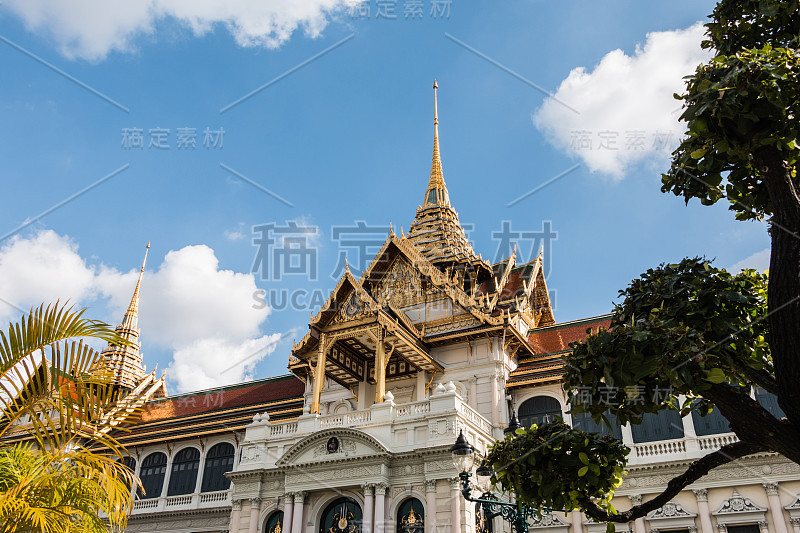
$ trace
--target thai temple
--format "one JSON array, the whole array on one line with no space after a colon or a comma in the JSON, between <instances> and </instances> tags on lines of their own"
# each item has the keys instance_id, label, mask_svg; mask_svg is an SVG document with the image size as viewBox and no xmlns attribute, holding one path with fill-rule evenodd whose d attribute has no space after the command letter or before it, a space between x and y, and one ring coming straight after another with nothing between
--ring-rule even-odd
<instances>
[{"instance_id":1,"label":"thai temple","mask_svg":"<svg viewBox=\"0 0 800 533\"><path fill-rule=\"evenodd\" d=\"M590 330L608 326L610 315L562 323L555 320L544 274L542 253L529 263L518 263L515 254L493 265L473 250L450 200L439 146L439 121L434 84L434 131L432 164L427 184L420 178L420 201L407 232L390 233L364 273L358 278L346 270L287 357L287 375L179 395L167 396L164 378L145 371L139 349L138 304L144 263L129 307L117 331L132 343L126 347L110 346L102 353L112 361L120 390L142 392L148 399L141 421L119 438L131 454L126 460L143 481L126 531L133 533L510 533L511 525L501 517L487 518L465 499L449 450L461 431L480 454L503 435L515 415L524 426L559 418L580 429L611 432L630 448L628 473L612 504L621 511L659 493L694 460L736 440L721 415L679 417L674 410L647 417L642 425L603 428L585 416L572 416L562 387L563 355ZM617 531L640 533L800 533L800 466L775 454L763 452L715 469L645 518L617 526ZM530 531L546 533L604 533L607 527L577 512L553 512L530 524ZM779 412L773 396L759 390L758 399L774 413Z\"/></svg>"}]
</instances>

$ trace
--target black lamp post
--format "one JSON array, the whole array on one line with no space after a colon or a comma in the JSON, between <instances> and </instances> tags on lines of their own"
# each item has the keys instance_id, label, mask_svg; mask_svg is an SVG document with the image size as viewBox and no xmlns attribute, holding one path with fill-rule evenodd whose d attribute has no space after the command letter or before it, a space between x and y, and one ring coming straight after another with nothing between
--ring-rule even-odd
<instances>
[{"instance_id":1,"label":"black lamp post","mask_svg":"<svg viewBox=\"0 0 800 533\"><path fill-rule=\"evenodd\" d=\"M451 454L462 484L462 494L466 500L479 504L486 518L491 519L498 516L511 523L517 533L527 533L529 528L528 523L528 518L539 518L540 514L538 509L532 508L519 502L515 503L500 501L495 494L487 489L479 498L473 498L470 480L472 468L475 462L475 449L467 440L461 431L455 443L451 448ZM491 477L493 471L484 459L476 471L476 477L479 484L486 485ZM512 419L512 424L516 419L516 415Z\"/></svg>"}]
</instances>

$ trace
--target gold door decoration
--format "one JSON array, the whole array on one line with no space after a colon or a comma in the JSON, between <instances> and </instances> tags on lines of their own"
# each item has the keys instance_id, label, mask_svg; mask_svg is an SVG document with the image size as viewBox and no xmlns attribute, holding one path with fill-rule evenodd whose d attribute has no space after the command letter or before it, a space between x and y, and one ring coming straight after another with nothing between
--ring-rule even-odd
<instances>
[{"instance_id":1,"label":"gold door decoration","mask_svg":"<svg viewBox=\"0 0 800 533\"><path fill-rule=\"evenodd\" d=\"M414 497L402 503L398 511L398 516L397 529L398 533L424 533L424 513L421 502Z\"/></svg>"}]
</instances>

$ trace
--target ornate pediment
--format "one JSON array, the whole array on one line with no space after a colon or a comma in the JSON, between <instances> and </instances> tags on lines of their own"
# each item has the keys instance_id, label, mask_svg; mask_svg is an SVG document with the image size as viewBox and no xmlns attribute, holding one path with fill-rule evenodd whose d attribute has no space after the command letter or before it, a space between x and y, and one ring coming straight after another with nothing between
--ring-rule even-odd
<instances>
[{"instance_id":1,"label":"ornate pediment","mask_svg":"<svg viewBox=\"0 0 800 533\"><path fill-rule=\"evenodd\" d=\"M688 512L679 504L673 502L669 502L648 514L648 519L652 520L655 519L666 519L682 517L694 517L697 515Z\"/></svg>"},{"instance_id":2,"label":"ornate pediment","mask_svg":"<svg viewBox=\"0 0 800 533\"><path fill-rule=\"evenodd\" d=\"M553 513L551 512L549 513L543 513L539 519L533 518L528 522L534 527L566 527L570 526Z\"/></svg>"},{"instance_id":3,"label":"ornate pediment","mask_svg":"<svg viewBox=\"0 0 800 533\"><path fill-rule=\"evenodd\" d=\"M342 299L342 303L333 318L330 324L335 325L370 317L373 313L369 302L361 299L354 289L346 296Z\"/></svg>"},{"instance_id":4,"label":"ornate pediment","mask_svg":"<svg viewBox=\"0 0 800 533\"><path fill-rule=\"evenodd\" d=\"M378 284L374 287L372 295L376 301L381 302L399 301L404 302L412 301L418 298L423 294L420 274L408 261L401 257L397 257Z\"/></svg>"},{"instance_id":5,"label":"ornate pediment","mask_svg":"<svg viewBox=\"0 0 800 533\"><path fill-rule=\"evenodd\" d=\"M354 458L370 458L387 457L389 453L386 447L375 438L363 432L351 429L336 428L322 431L314 434L300 441L291 447L276 463L279 466L297 465Z\"/></svg>"},{"instance_id":6,"label":"ornate pediment","mask_svg":"<svg viewBox=\"0 0 800 533\"><path fill-rule=\"evenodd\" d=\"M714 515L742 513L761 512L765 512L766 508L761 507L755 504L748 498L743 497L735 490L734 490L731 498L722 502L719 508L713 513Z\"/></svg>"}]
</instances>

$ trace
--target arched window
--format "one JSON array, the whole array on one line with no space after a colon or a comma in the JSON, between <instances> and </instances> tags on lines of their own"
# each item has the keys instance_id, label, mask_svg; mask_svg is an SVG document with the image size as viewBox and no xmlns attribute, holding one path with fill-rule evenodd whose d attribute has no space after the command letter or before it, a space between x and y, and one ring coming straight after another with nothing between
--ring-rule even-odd
<instances>
[{"instance_id":1,"label":"arched window","mask_svg":"<svg viewBox=\"0 0 800 533\"><path fill-rule=\"evenodd\" d=\"M134 473L136 468L136 460L129 456L124 456L120 461L123 465L127 467ZM126 486L128 486L129 491L131 487L130 483L126 482Z\"/></svg>"},{"instance_id":2,"label":"arched window","mask_svg":"<svg viewBox=\"0 0 800 533\"><path fill-rule=\"evenodd\" d=\"M142 488L137 496L141 499L160 498L166 472L167 458L165 454L160 452L156 452L147 456L142 463L139 475L142 484Z\"/></svg>"},{"instance_id":3,"label":"arched window","mask_svg":"<svg viewBox=\"0 0 800 533\"><path fill-rule=\"evenodd\" d=\"M270 515L269 519L265 523L264 533L281 533L283 525L283 511L276 511Z\"/></svg>"},{"instance_id":4,"label":"arched window","mask_svg":"<svg viewBox=\"0 0 800 533\"><path fill-rule=\"evenodd\" d=\"M221 443L212 447L209 451L206 457L203 477L202 481L201 492L210 492L214 491L227 490L230 485L230 480L223 475L233 470L234 457L235 451L234 446L229 443Z\"/></svg>"},{"instance_id":5,"label":"arched window","mask_svg":"<svg viewBox=\"0 0 800 533\"><path fill-rule=\"evenodd\" d=\"M397 533L424 533L424 509L421 502L415 498L411 498L404 501L398 509L397 518Z\"/></svg>"},{"instance_id":6,"label":"arched window","mask_svg":"<svg viewBox=\"0 0 800 533\"><path fill-rule=\"evenodd\" d=\"M695 411L692 412L692 416L693 424L695 429L696 435L701 436L723 433L727 433L731 432L728 420L722 415L718 408L715 407L712 412L704 416Z\"/></svg>"},{"instance_id":7,"label":"arched window","mask_svg":"<svg viewBox=\"0 0 800 533\"><path fill-rule=\"evenodd\" d=\"M617 421L616 416L609 412L605 412L605 416L611 424L611 428L609 428L602 419L600 423L595 423L590 413L572 413L573 428L589 433L598 433L604 435L611 435L615 438L621 440L621 427Z\"/></svg>"},{"instance_id":8,"label":"arched window","mask_svg":"<svg viewBox=\"0 0 800 533\"><path fill-rule=\"evenodd\" d=\"M485 513L483 508L480 503L475 503L475 529L476 533L493 533L493 520Z\"/></svg>"},{"instance_id":9,"label":"arched window","mask_svg":"<svg viewBox=\"0 0 800 533\"><path fill-rule=\"evenodd\" d=\"M755 392L756 399L760 405L778 419L787 417L778 404L777 396L760 387L756 387Z\"/></svg>"},{"instance_id":10,"label":"arched window","mask_svg":"<svg viewBox=\"0 0 800 533\"><path fill-rule=\"evenodd\" d=\"M320 528L320 533L362 533L362 511L358 503L351 498L343 497L335 500L327 506L322 514L322 518Z\"/></svg>"},{"instance_id":11,"label":"arched window","mask_svg":"<svg viewBox=\"0 0 800 533\"><path fill-rule=\"evenodd\" d=\"M670 409L665 409L655 413L647 413L643 415L642 423L637 425L632 425L632 434L634 442L640 443L682 438L684 435L682 421L678 411Z\"/></svg>"},{"instance_id":12,"label":"arched window","mask_svg":"<svg viewBox=\"0 0 800 533\"><path fill-rule=\"evenodd\" d=\"M538 396L527 400L520 405L518 412L518 417L522 426L527 428L534 424L540 425L545 423L554 421L556 417L561 418L562 414L560 403L556 399L546 396Z\"/></svg>"},{"instance_id":13,"label":"arched window","mask_svg":"<svg viewBox=\"0 0 800 533\"><path fill-rule=\"evenodd\" d=\"M195 489L199 464L200 452L195 448L190 447L180 451L174 458L171 470L167 496L187 494L193 493Z\"/></svg>"}]
</instances>

